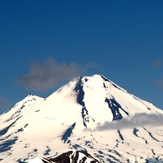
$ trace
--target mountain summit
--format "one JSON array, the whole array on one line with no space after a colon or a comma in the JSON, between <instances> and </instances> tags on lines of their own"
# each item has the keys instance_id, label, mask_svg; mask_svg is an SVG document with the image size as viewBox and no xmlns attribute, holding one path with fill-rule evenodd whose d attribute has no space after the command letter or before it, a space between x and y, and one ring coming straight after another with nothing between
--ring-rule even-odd
<instances>
[{"instance_id":1,"label":"mountain summit","mask_svg":"<svg viewBox=\"0 0 163 163\"><path fill-rule=\"evenodd\" d=\"M0 116L0 159L4 162L27 162L37 156L43 157L56 156L68 150L78 150L91 153L90 154L95 158L103 162L135 162L133 161L143 162L155 158L160 161L163 157L163 133L163 111L159 109L152 104L141 99L135 96L103 76L95 74L97 75L79 77L74 79L67 84L60 88L48 97L44 98L33 95L29 95L21 101L17 103L9 110Z\"/></svg>"}]
</instances>

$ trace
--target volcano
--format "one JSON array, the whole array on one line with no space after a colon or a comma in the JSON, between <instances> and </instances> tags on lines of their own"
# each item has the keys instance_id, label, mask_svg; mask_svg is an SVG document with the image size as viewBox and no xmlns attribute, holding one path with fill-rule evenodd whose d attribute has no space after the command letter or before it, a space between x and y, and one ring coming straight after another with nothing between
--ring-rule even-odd
<instances>
[{"instance_id":1,"label":"volcano","mask_svg":"<svg viewBox=\"0 0 163 163\"><path fill-rule=\"evenodd\" d=\"M46 158L55 157L67 151L77 150L88 153L101 162L123 163L130 162L148 162L151 160L163 162L163 111L152 104L137 97L105 77L104 76L96 74L92 76L82 76L74 79L62 87L46 98L39 97L35 95L29 95L26 97L0 116L0 161L9 163L12 162L25 163L36 157Z\"/></svg>"}]
</instances>

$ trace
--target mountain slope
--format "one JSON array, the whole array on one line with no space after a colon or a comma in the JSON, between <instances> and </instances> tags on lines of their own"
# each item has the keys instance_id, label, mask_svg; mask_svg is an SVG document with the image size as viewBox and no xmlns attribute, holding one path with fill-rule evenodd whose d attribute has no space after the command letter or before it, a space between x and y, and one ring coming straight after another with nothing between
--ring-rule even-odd
<instances>
[{"instance_id":1,"label":"mountain slope","mask_svg":"<svg viewBox=\"0 0 163 163\"><path fill-rule=\"evenodd\" d=\"M37 156L55 156L69 150L73 149L87 151L94 157L99 159L104 162L126 162L130 160L130 162L137 160L144 161L148 158L158 157L159 159L163 159L163 133L163 111L157 108L152 104L140 99L101 75L93 75L76 78L71 81L62 87L45 99L31 94L21 101L19 102L8 111L0 116L0 149L1 154L0 159L6 162L25 162Z\"/></svg>"}]
</instances>

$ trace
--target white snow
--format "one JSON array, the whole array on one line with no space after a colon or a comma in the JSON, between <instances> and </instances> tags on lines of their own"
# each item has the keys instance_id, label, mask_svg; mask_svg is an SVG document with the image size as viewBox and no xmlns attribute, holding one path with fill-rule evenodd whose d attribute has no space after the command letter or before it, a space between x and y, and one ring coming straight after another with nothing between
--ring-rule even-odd
<instances>
[{"instance_id":1,"label":"white snow","mask_svg":"<svg viewBox=\"0 0 163 163\"><path fill-rule=\"evenodd\" d=\"M43 162L40 158L36 157L37 158L33 159L27 163L43 163Z\"/></svg>"}]
</instances>

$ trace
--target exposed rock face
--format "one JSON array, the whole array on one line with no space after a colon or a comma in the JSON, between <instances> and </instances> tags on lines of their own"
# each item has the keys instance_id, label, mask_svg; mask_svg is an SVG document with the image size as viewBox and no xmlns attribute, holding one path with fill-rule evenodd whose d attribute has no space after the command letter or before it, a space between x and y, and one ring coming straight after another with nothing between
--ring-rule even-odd
<instances>
[{"instance_id":1,"label":"exposed rock face","mask_svg":"<svg viewBox=\"0 0 163 163\"><path fill-rule=\"evenodd\" d=\"M70 151L66 152L54 158L47 158L39 159L37 158L30 161L29 163L100 163L99 161L94 158L89 154L85 152L81 151Z\"/></svg>"}]
</instances>

